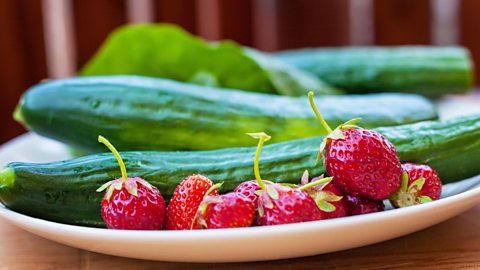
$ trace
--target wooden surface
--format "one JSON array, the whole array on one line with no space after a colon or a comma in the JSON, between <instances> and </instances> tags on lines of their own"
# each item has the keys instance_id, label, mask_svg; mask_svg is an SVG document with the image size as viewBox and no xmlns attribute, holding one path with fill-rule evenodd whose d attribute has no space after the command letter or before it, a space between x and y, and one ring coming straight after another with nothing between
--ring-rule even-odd
<instances>
[{"instance_id":1,"label":"wooden surface","mask_svg":"<svg viewBox=\"0 0 480 270\"><path fill-rule=\"evenodd\" d=\"M145 261L122 258L98 254L69 247L46 240L17 228L0 219L0 269L14 270L19 269L113 269L117 270L126 269L261 269L268 268L272 270L295 269L438 269L480 269L480 204L474 208L450 220L416 233L386 242L350 250L304 258L274 261L246 263L220 264L194 264Z\"/></svg>"}]
</instances>

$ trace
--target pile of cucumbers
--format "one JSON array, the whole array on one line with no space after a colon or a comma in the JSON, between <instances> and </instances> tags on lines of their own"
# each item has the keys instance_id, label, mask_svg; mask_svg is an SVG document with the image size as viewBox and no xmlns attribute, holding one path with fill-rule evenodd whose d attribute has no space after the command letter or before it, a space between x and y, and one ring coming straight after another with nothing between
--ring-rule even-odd
<instances>
[{"instance_id":1,"label":"pile of cucumbers","mask_svg":"<svg viewBox=\"0 0 480 270\"><path fill-rule=\"evenodd\" d=\"M238 62L221 64L221 57L212 57L214 63L200 60L180 75L175 71L182 68L171 65L186 65L189 58L182 55L165 59L151 46L144 48L137 44L131 48L144 51L127 55L119 54L115 44L125 42L125 33L138 35L131 29L116 32L82 72L81 77L43 82L31 88L23 95L13 117L29 130L64 143L85 156L48 164L12 163L0 170L0 202L14 211L57 222L87 226L104 227L99 208L102 198L95 190L104 183L119 177L118 166L114 157L97 142L98 135L104 135L119 149L131 176L139 176L156 186L167 200L184 177L195 173L204 175L216 182L224 182L221 192L229 191L241 182L253 178L254 143L244 133L264 131L272 136L274 143L265 147L260 164L265 178L279 182L299 183L302 172L308 169L311 175L325 174L323 166L314 164L319 144L326 133L310 109L306 95L299 85L320 85L324 95L317 95L316 103L327 121L334 126L357 117L362 117L361 127L374 129L388 138L395 146L401 161L427 164L437 171L444 183L454 182L479 174L478 159L480 155L480 114L446 121L439 120L435 107L427 97L450 93L463 93L470 90L472 83L472 65L468 52L461 48L424 48L315 49L269 55L228 43L228 54L216 44L203 43L183 32L175 33L169 25L167 30L139 28L151 41L157 33L179 38L172 44L189 52L220 53ZM156 44L167 51L176 51L168 43L159 40ZM126 66L128 62L145 64L147 68ZM234 72L236 63L239 68L245 82ZM107 64L115 55L118 66ZM357 93L353 95L338 95L342 92ZM142 59L132 59L140 54ZM236 84L241 90L231 88Z\"/></svg>"}]
</instances>

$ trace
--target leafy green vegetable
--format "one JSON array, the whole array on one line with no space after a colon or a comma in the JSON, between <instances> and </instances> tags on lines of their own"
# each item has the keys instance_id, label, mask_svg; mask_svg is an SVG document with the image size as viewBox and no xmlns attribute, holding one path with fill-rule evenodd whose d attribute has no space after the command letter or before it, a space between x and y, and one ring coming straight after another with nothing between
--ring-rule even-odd
<instances>
[{"instance_id":1,"label":"leafy green vegetable","mask_svg":"<svg viewBox=\"0 0 480 270\"><path fill-rule=\"evenodd\" d=\"M322 82L314 76L287 64L273 57L251 49L245 49L232 42L225 41L210 44L191 35L176 26L164 24L157 25L141 25L125 26L114 31L98 52L83 69L80 74L86 76L128 74L167 78L204 85L268 93L277 93L287 95L303 95L310 90L322 94L335 94L340 92Z\"/></svg>"}]
</instances>

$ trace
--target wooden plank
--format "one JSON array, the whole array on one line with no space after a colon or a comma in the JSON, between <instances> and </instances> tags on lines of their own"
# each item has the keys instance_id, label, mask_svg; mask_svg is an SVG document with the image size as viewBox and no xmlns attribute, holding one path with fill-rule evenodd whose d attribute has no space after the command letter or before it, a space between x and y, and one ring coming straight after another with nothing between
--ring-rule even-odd
<instances>
[{"instance_id":1,"label":"wooden plank","mask_svg":"<svg viewBox=\"0 0 480 270\"><path fill-rule=\"evenodd\" d=\"M252 12L253 36L252 38L253 46L261 50L268 51L274 51L279 49L279 41L278 18L277 8L278 2L277 0L261 0L253 2Z\"/></svg>"},{"instance_id":2,"label":"wooden plank","mask_svg":"<svg viewBox=\"0 0 480 270\"><path fill-rule=\"evenodd\" d=\"M480 62L480 30L478 21L480 16L480 1L476 0L462 0L460 3L460 16L459 14L460 22L459 21L460 28L459 32L460 40L460 44L469 48L472 54L474 62L478 65L475 69L476 86L480 81L480 69L478 66Z\"/></svg>"},{"instance_id":3,"label":"wooden plank","mask_svg":"<svg viewBox=\"0 0 480 270\"><path fill-rule=\"evenodd\" d=\"M431 19L432 21L430 0L374 0L375 27L375 40L377 45L395 45L418 44L431 44Z\"/></svg>"},{"instance_id":4,"label":"wooden plank","mask_svg":"<svg viewBox=\"0 0 480 270\"><path fill-rule=\"evenodd\" d=\"M41 0L33 0L29 1L0 1L0 87L1 91L0 106L0 121L1 125L0 134L0 144L24 132L24 129L12 119L12 114L17 103L22 93L30 86L36 83L46 77L46 70L44 48L43 31L42 27Z\"/></svg>"},{"instance_id":5,"label":"wooden plank","mask_svg":"<svg viewBox=\"0 0 480 270\"><path fill-rule=\"evenodd\" d=\"M74 42L72 11L71 0L58 1L54 0L43 0L43 11L44 27L46 50L47 64L49 77L56 79L70 77L74 75L76 71L76 66L75 62L76 56Z\"/></svg>"},{"instance_id":6,"label":"wooden plank","mask_svg":"<svg viewBox=\"0 0 480 270\"><path fill-rule=\"evenodd\" d=\"M128 21L130 23L152 23L155 19L154 9L153 4L154 4L153 0L126 0L126 5L127 5L126 9Z\"/></svg>"},{"instance_id":7,"label":"wooden plank","mask_svg":"<svg viewBox=\"0 0 480 270\"><path fill-rule=\"evenodd\" d=\"M221 35L222 39L228 39L233 40L243 45L252 46L253 35L252 30L252 1L220 1L220 13Z\"/></svg>"},{"instance_id":8,"label":"wooden plank","mask_svg":"<svg viewBox=\"0 0 480 270\"><path fill-rule=\"evenodd\" d=\"M252 17L251 11L252 5L250 1L232 1L210 0L197 0L197 33L204 38L208 40L212 40L229 39L241 44L251 46L252 44L252 25L251 21Z\"/></svg>"},{"instance_id":9,"label":"wooden plank","mask_svg":"<svg viewBox=\"0 0 480 270\"><path fill-rule=\"evenodd\" d=\"M374 44L374 25L373 4L373 0L351 0L349 4L350 18L350 30L349 28L350 36L350 45L355 46L369 46Z\"/></svg>"},{"instance_id":10,"label":"wooden plank","mask_svg":"<svg viewBox=\"0 0 480 270\"><path fill-rule=\"evenodd\" d=\"M155 18L157 22L163 22L172 23L180 26L191 33L197 33L196 24L196 19L197 15L195 11L196 7L196 0L177 0L173 1L169 0L155 0Z\"/></svg>"},{"instance_id":11,"label":"wooden plank","mask_svg":"<svg viewBox=\"0 0 480 270\"><path fill-rule=\"evenodd\" d=\"M432 43L436 45L443 46L454 45L458 43L459 39L459 5L459 0L434 0L431 2L432 8Z\"/></svg>"},{"instance_id":12,"label":"wooden plank","mask_svg":"<svg viewBox=\"0 0 480 270\"><path fill-rule=\"evenodd\" d=\"M196 0L196 17L197 19L196 24L197 34L205 39L210 40L221 40L221 33L220 10L220 0Z\"/></svg>"},{"instance_id":13,"label":"wooden plank","mask_svg":"<svg viewBox=\"0 0 480 270\"><path fill-rule=\"evenodd\" d=\"M127 22L126 13L126 6L124 1L112 0L104 0L100 1L96 0L73 0L75 34L77 53L77 67L81 68L96 51L111 31Z\"/></svg>"},{"instance_id":14,"label":"wooden plank","mask_svg":"<svg viewBox=\"0 0 480 270\"><path fill-rule=\"evenodd\" d=\"M332 1L328 0L299 0L295 1L279 0L277 6L278 21L279 41L279 49L285 49L316 46L335 46L348 45L350 41L349 23L350 19L349 0L343 0Z\"/></svg>"}]
</instances>

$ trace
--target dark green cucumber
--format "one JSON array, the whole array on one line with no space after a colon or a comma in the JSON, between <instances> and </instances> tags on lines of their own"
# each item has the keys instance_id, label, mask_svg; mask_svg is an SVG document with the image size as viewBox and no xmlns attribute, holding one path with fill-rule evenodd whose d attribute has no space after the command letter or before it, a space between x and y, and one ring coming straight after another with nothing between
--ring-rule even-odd
<instances>
[{"instance_id":1,"label":"dark green cucumber","mask_svg":"<svg viewBox=\"0 0 480 270\"><path fill-rule=\"evenodd\" d=\"M436 96L449 93L461 93L469 91L473 84L473 64L469 53L466 49L459 47L448 47L405 46L401 47L378 47L323 49L304 49L282 52L277 55L280 59L299 68L313 73L326 82L332 85L352 93L385 92L399 92L418 93L430 96Z\"/></svg>"},{"instance_id":2,"label":"dark green cucumber","mask_svg":"<svg viewBox=\"0 0 480 270\"><path fill-rule=\"evenodd\" d=\"M30 89L23 97L17 110L16 119L22 122L31 130L42 135L61 141L85 153L102 152L106 150L95 141L99 134L106 136L120 151L135 150L204 150L251 145L256 144L243 133L264 131L273 136L273 142L279 142L322 135L326 132L318 123L310 107L306 96L297 98L237 91L226 91L161 79L127 76L115 76L113 77L93 77L77 78L44 83ZM361 117L363 126L367 127L388 126L433 119L437 117L435 109L431 102L420 96L401 94L374 94L355 96L327 96L317 98L316 102L329 123L334 126L356 117Z\"/></svg>"},{"instance_id":3,"label":"dark green cucumber","mask_svg":"<svg viewBox=\"0 0 480 270\"><path fill-rule=\"evenodd\" d=\"M105 153L65 161L45 164L11 163L0 173L0 201L12 210L36 217L64 223L92 226L104 226L100 215L100 205L103 194L94 192L100 185L110 180L120 177L118 165L113 155ZM480 173L478 162L480 155L480 115L443 122L431 121L393 127L375 129L384 135L395 145L401 161L427 164L436 169L444 183L454 182ZM222 192L231 190L242 181L253 179L253 164L255 148L231 148L222 150L189 152L127 152L121 153L131 177L139 176L147 180L158 188L168 200L179 182L188 176L195 173L204 175L216 182L224 181ZM317 137L268 145L264 147L260 163L263 178L279 182L298 182L304 170L308 169L311 175L319 175L325 172L323 166L314 164L319 145L323 137Z\"/></svg>"}]
</instances>

